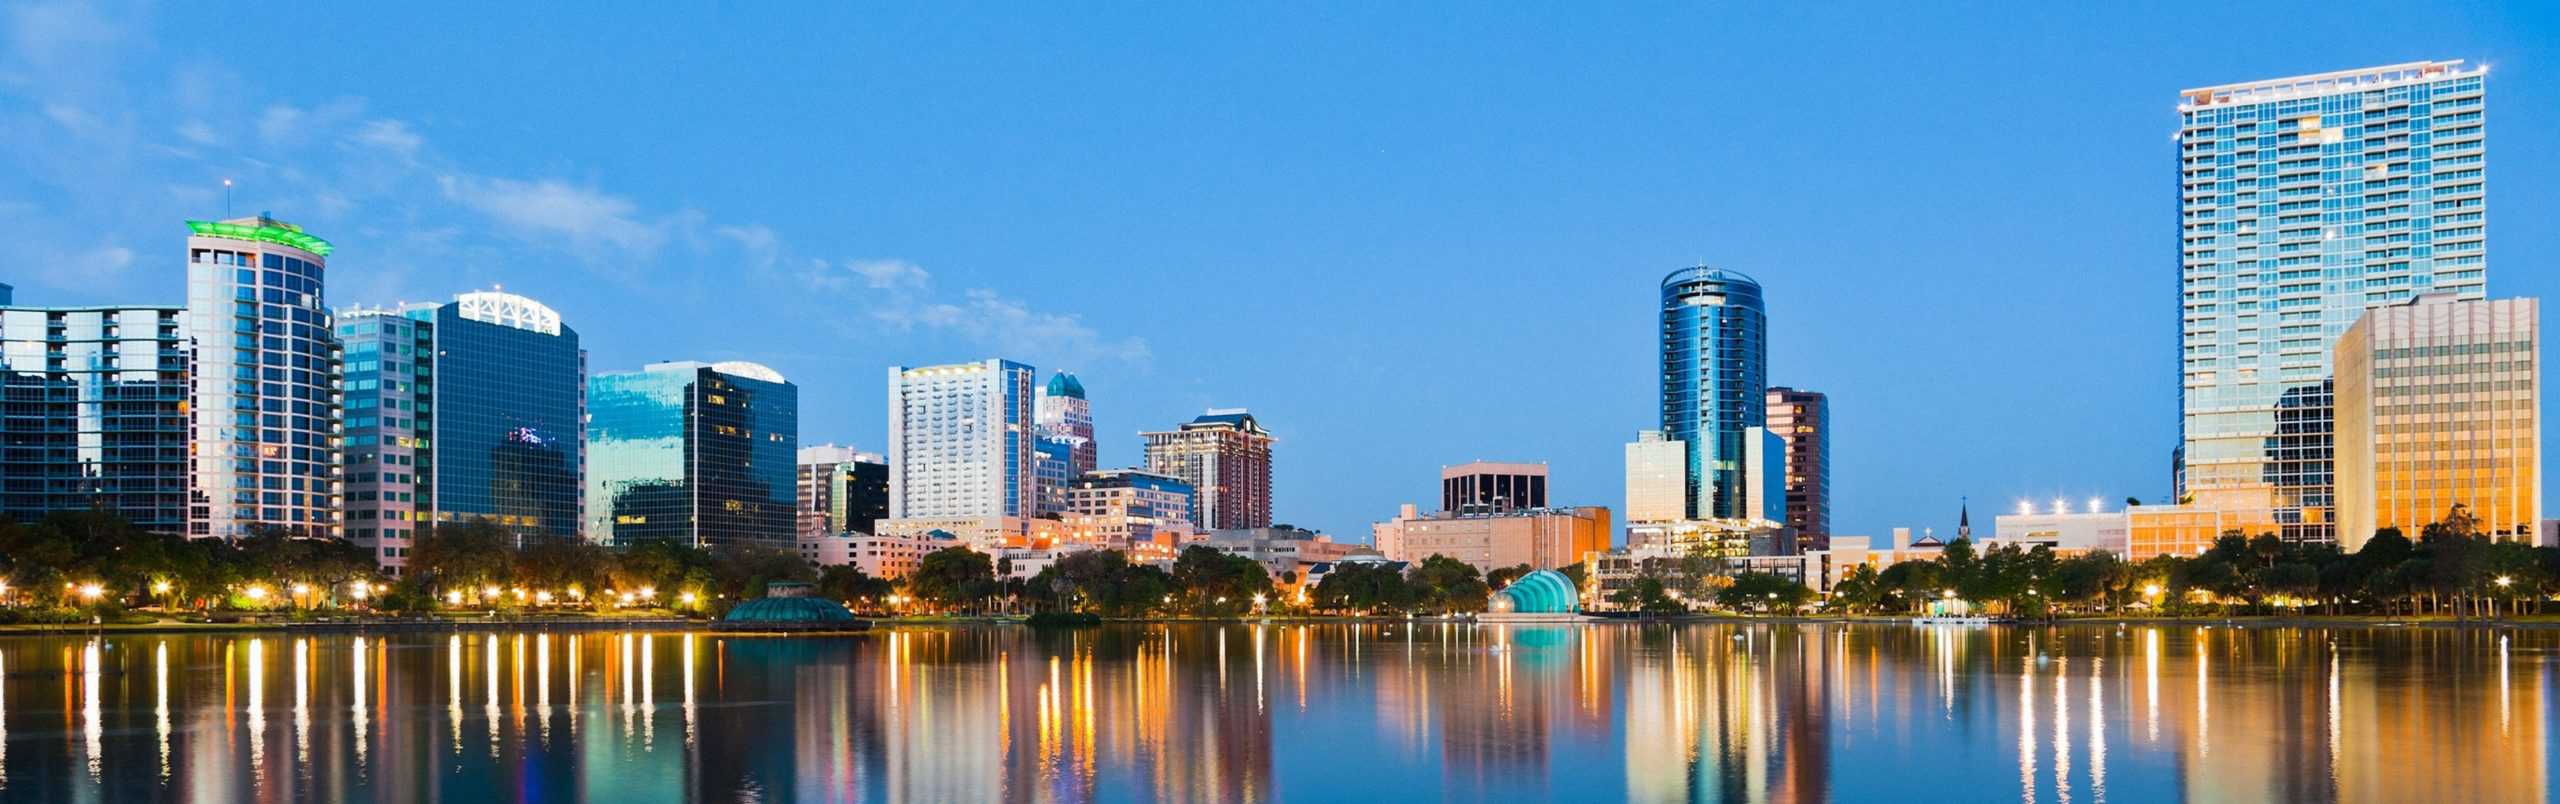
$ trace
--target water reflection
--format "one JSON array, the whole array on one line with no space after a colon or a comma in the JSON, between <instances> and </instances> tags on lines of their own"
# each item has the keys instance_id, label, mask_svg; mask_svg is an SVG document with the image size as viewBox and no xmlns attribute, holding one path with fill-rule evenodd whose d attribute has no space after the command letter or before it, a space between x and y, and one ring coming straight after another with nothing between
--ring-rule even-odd
<instances>
[{"instance_id":1,"label":"water reflection","mask_svg":"<svg viewBox=\"0 0 2560 804\"><path fill-rule=\"evenodd\" d=\"M1986 629L1835 625L1502 627L1396 623L1360 625L1129 626L1055 634L1000 628L899 629L839 640L742 638L696 633L489 633L285 636L175 635L0 639L0 799L712 799L966 801L1516 799L1813 801L1923 795L2081 804L2116 800L2545 800L2554 632L2465 629L2239 629L2184 626Z\"/></svg>"}]
</instances>

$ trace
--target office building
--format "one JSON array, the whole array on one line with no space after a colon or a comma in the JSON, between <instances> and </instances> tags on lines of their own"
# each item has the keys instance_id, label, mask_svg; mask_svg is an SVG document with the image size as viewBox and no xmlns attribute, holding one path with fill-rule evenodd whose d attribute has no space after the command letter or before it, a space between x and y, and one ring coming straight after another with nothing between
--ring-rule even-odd
<instances>
[{"instance_id":1,"label":"office building","mask_svg":"<svg viewBox=\"0 0 2560 804\"><path fill-rule=\"evenodd\" d=\"M1794 532L1798 552L1827 549L1829 534L1829 476L1828 472L1830 423L1827 398L1823 393L1773 386L1767 393L1766 419L1768 429L1782 439L1785 446L1784 523Z\"/></svg>"},{"instance_id":2,"label":"office building","mask_svg":"<svg viewBox=\"0 0 2560 804\"><path fill-rule=\"evenodd\" d=\"M2229 514L2235 527L2298 541L2331 541L2334 531L2331 345L2369 309L2430 293L2485 299L2484 69L2453 61L2428 61L2199 88L2181 92L2176 145L2180 182L2180 443L2174 463L2180 501Z\"/></svg>"},{"instance_id":3,"label":"office building","mask_svg":"<svg viewBox=\"0 0 2560 804\"><path fill-rule=\"evenodd\" d=\"M1701 266L1672 272L1661 282L1660 333L1661 374L1660 406L1662 439L1684 444L1684 519L1783 520L1783 490L1771 500L1766 489L1782 480L1783 449L1768 450L1762 440L1766 423L1766 323L1761 285L1739 272Z\"/></svg>"},{"instance_id":4,"label":"office building","mask_svg":"<svg viewBox=\"0 0 2560 804\"><path fill-rule=\"evenodd\" d=\"M343 354L344 455L342 468L346 537L374 552L379 564L398 573L421 531L433 523L486 520L520 536L577 539L583 526L584 477L585 357L576 332L550 307L527 297L495 290L460 294L450 303L344 311L335 326Z\"/></svg>"},{"instance_id":5,"label":"office building","mask_svg":"<svg viewBox=\"0 0 2560 804\"><path fill-rule=\"evenodd\" d=\"M1680 521L1686 517L1686 444L1665 439L1659 430L1640 431L1637 441L1625 445L1625 518L1628 523Z\"/></svg>"},{"instance_id":6,"label":"office building","mask_svg":"<svg viewBox=\"0 0 2560 804\"><path fill-rule=\"evenodd\" d=\"M2371 310L2339 339L2335 348L2337 493L2340 548L2355 551L2380 528L2398 528L2414 540L2429 523L2448 521L2457 506L2470 516L2479 535L2533 543L2542 517L2538 311L2537 299L2462 300L2453 294L2430 294Z\"/></svg>"},{"instance_id":7,"label":"office building","mask_svg":"<svg viewBox=\"0 0 2560 804\"><path fill-rule=\"evenodd\" d=\"M2028 550L2041 546L2065 556L2102 551L2121 557L2131 553L2130 518L2127 510L2105 511L2101 500L2091 499L2081 510L2073 510L2065 501L2057 500L2044 510L2038 510L2032 503L2022 501L2016 513L1997 516L1993 533L1978 546L1979 551L2007 544Z\"/></svg>"},{"instance_id":8,"label":"office building","mask_svg":"<svg viewBox=\"0 0 2560 804\"><path fill-rule=\"evenodd\" d=\"M799 509L798 530L804 539L812 535L829 535L849 531L871 533L878 520L887 516L888 465L882 455L833 444L802 447L796 457Z\"/></svg>"},{"instance_id":9,"label":"office building","mask_svg":"<svg viewBox=\"0 0 2560 804\"><path fill-rule=\"evenodd\" d=\"M796 549L797 388L776 371L753 362L673 362L650 364L641 370L596 374L589 382L587 539L623 547L651 539L701 546L741 544Z\"/></svg>"},{"instance_id":10,"label":"office building","mask_svg":"<svg viewBox=\"0 0 2560 804\"><path fill-rule=\"evenodd\" d=\"M192 382L183 307L9 307L6 286L0 286L0 512L25 523L55 511L99 509L116 512L138 527L157 532L186 533L191 477L188 405Z\"/></svg>"},{"instance_id":11,"label":"office building","mask_svg":"<svg viewBox=\"0 0 2560 804\"><path fill-rule=\"evenodd\" d=\"M890 519L910 522L882 524L881 531L918 534L933 530L946 530L979 547L1016 544L1028 538L1027 520L1038 514L1034 368L1020 363L992 358L980 362L888 370Z\"/></svg>"},{"instance_id":12,"label":"office building","mask_svg":"<svg viewBox=\"0 0 2560 804\"><path fill-rule=\"evenodd\" d=\"M233 540L269 528L297 537L334 538L340 535L340 356L325 295L325 265L333 245L292 225L263 215L219 221L188 221L186 336L194 345L192 423L195 452L188 535Z\"/></svg>"},{"instance_id":13,"label":"office building","mask_svg":"<svg viewBox=\"0 0 2560 804\"><path fill-rule=\"evenodd\" d=\"M1442 468L1441 473L1441 510L1450 512L1493 513L1523 508L1547 508L1548 469L1544 463L1510 463L1478 461Z\"/></svg>"},{"instance_id":14,"label":"office building","mask_svg":"<svg viewBox=\"0 0 2560 804\"><path fill-rule=\"evenodd\" d=\"M1213 409L1172 431L1145 432L1145 469L1190 483L1196 490L1191 519L1202 530L1268 527L1272 520L1272 446L1275 439L1245 408Z\"/></svg>"},{"instance_id":15,"label":"office building","mask_svg":"<svg viewBox=\"0 0 2560 804\"><path fill-rule=\"evenodd\" d=\"M1035 403L1035 421L1042 440L1060 442L1068 448L1067 472L1071 479L1098 469L1098 443L1094 437L1093 417L1084 386L1075 375L1058 371L1042 389Z\"/></svg>"},{"instance_id":16,"label":"office building","mask_svg":"<svg viewBox=\"0 0 2560 804\"><path fill-rule=\"evenodd\" d=\"M1377 549L1389 560L1418 563L1436 554L1466 562L1484 572L1525 564L1541 569L1562 567L1581 562L1588 555L1609 550L1614 532L1609 509L1596 506L1509 510L1499 513L1461 514L1445 512L1424 516L1411 504L1403 506L1395 519L1373 524L1373 539Z\"/></svg>"}]
</instances>

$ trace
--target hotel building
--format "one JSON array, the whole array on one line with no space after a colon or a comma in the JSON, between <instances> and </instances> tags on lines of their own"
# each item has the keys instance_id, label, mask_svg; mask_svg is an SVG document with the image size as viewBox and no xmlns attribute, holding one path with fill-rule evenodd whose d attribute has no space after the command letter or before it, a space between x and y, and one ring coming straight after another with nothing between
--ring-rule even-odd
<instances>
[{"instance_id":1,"label":"hotel building","mask_svg":"<svg viewBox=\"0 0 2560 804\"><path fill-rule=\"evenodd\" d=\"M262 215L219 221L188 221L186 336L194 346L192 409L194 472L187 529L189 536L236 539L265 528L309 539L340 536L340 357L324 292L326 259L334 246L294 225Z\"/></svg>"},{"instance_id":2,"label":"hotel building","mask_svg":"<svg viewBox=\"0 0 2560 804\"><path fill-rule=\"evenodd\" d=\"M2179 174L2181 397L2176 483L2181 501L2225 513L2247 532L2274 532L2291 541L2328 541L2335 539L2331 346L2366 310L2434 292L2469 300L2485 298L2484 69L2454 61L2430 61L2198 88L2180 93L2175 150Z\"/></svg>"},{"instance_id":3,"label":"hotel building","mask_svg":"<svg viewBox=\"0 0 2560 804\"><path fill-rule=\"evenodd\" d=\"M1830 530L1828 461L1830 424L1827 397L1822 393L1775 386L1767 392L1767 429L1785 442L1784 522L1794 532L1797 552L1827 549Z\"/></svg>"},{"instance_id":4,"label":"hotel building","mask_svg":"<svg viewBox=\"0 0 2560 804\"><path fill-rule=\"evenodd\" d=\"M2462 300L2451 294L2429 294L2370 311L2338 340L2335 349L2339 539L2342 549L2357 550L2378 528L2398 528L2413 540L2427 524L2445 520L2455 506L2463 507L2476 522L2479 535L2533 542L2542 517L2538 308L2536 299Z\"/></svg>"},{"instance_id":5,"label":"hotel building","mask_svg":"<svg viewBox=\"0 0 2560 804\"><path fill-rule=\"evenodd\" d=\"M1739 272L1701 266L1672 272L1660 284L1660 406L1662 439L1685 444L1684 519L1784 521L1784 445L1766 431L1766 322L1761 285Z\"/></svg>"},{"instance_id":6,"label":"hotel building","mask_svg":"<svg viewBox=\"0 0 2560 804\"><path fill-rule=\"evenodd\" d=\"M888 370L889 512L879 531L915 535L942 529L980 548L1017 544L1027 538L1027 520L1037 515L1034 368L1021 363L992 359L978 362Z\"/></svg>"}]
</instances>

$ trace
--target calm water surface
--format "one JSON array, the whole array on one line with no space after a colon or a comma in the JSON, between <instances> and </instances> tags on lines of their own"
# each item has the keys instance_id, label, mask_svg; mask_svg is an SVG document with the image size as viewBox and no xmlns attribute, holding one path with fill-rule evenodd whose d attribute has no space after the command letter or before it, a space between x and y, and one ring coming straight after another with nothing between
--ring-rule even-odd
<instances>
[{"instance_id":1,"label":"calm water surface","mask_svg":"<svg viewBox=\"0 0 2560 804\"><path fill-rule=\"evenodd\" d=\"M744 638L685 632L17 637L0 639L0 799L56 801L598 801L1638 800L1733 801L1912 800L2096 802L2181 800L2550 801L2555 632L2413 628L2343 629L2162 627L1946 628L1870 625L1598 625L1579 627L1330 624L1123 626L1060 634L997 627L904 628L845 638Z\"/></svg>"}]
</instances>

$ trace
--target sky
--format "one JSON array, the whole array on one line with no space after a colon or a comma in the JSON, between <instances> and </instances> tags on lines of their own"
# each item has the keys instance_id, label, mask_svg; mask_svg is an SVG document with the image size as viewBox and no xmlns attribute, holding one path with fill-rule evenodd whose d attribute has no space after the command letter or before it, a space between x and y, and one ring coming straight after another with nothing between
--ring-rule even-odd
<instances>
[{"instance_id":1,"label":"sky","mask_svg":"<svg viewBox=\"0 0 2560 804\"><path fill-rule=\"evenodd\" d=\"M931 4L511 4L439 11L278 2L241 14L162 4L11 3L0 56L0 222L19 242L1 275L23 304L182 303L184 219L268 211L334 242L327 295L336 307L433 300L498 285L557 307L602 372L663 360L757 360L800 385L802 441L884 449L886 368L1004 357L1079 374L1090 393L1104 466L1137 464L1142 430L1167 428L1212 407L1249 407L1276 435L1275 518L1359 540L1406 501L1434 507L1438 467L1478 459L1549 462L1553 503L1622 506L1622 445L1657 422L1656 304L1662 275L1701 262L1758 277L1768 297L1770 382L1830 395L1835 534L1952 527L1960 498L1981 515L2027 500L2166 498L2177 425L2175 107L2180 88L2430 59L2489 63L2489 280L2491 296L2553 296L2560 234L2560 11L2548 5L2222 3L2069 10L2049 4L1768 4L1734 9L1665 4Z\"/></svg>"}]
</instances>

